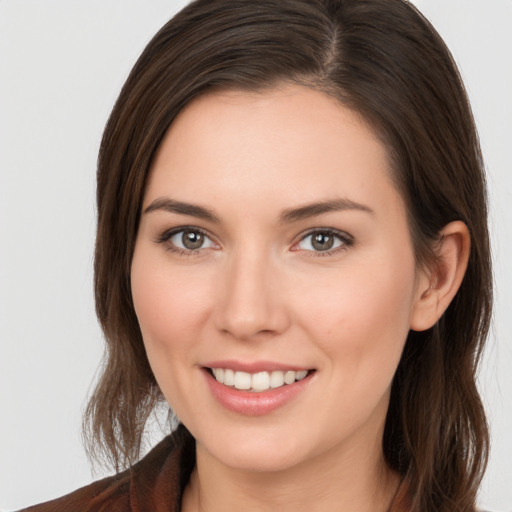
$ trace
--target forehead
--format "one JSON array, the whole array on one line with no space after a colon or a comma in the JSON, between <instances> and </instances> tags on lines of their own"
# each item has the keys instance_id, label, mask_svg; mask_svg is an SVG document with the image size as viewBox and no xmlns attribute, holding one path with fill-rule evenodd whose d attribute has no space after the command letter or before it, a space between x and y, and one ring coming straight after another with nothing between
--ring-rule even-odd
<instances>
[{"instance_id":1,"label":"forehead","mask_svg":"<svg viewBox=\"0 0 512 512\"><path fill-rule=\"evenodd\" d=\"M385 188L397 193L392 183L389 161L386 150L374 132L359 115L324 93L294 84L261 92L231 90L210 92L191 102L177 117L166 134L153 163L146 193L148 201L166 193L174 196L178 190L184 200L232 200L248 192L251 197L273 197L276 202L306 203L334 195L347 196L356 202L387 200L378 193Z\"/></svg>"}]
</instances>

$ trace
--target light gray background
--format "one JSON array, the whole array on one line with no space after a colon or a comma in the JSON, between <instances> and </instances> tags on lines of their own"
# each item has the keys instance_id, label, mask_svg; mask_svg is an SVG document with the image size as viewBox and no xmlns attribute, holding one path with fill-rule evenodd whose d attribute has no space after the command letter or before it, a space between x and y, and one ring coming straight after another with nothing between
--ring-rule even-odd
<instances>
[{"instance_id":1,"label":"light gray background","mask_svg":"<svg viewBox=\"0 0 512 512\"><path fill-rule=\"evenodd\" d=\"M80 440L80 415L102 351L102 339L95 319L92 295L92 263L95 222L94 191L95 160L102 129L121 85L138 55L154 32L186 1L158 0L0 0L0 509L11 510L62 495L93 480ZM488 170L492 209L491 229L493 240L497 294L494 331L480 381L491 424L493 444L489 469L481 493L481 505L493 510L512 512L512 346L510 342L512 291L512 178L510 173L512 136L512 0L418 0L414 3L430 18L454 53L467 85L477 121Z\"/></svg>"}]
</instances>

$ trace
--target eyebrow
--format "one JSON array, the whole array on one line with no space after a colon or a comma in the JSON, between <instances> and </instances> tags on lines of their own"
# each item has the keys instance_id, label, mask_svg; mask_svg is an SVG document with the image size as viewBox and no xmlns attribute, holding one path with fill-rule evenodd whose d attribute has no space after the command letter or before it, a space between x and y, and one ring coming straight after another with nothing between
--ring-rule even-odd
<instances>
[{"instance_id":1,"label":"eyebrow","mask_svg":"<svg viewBox=\"0 0 512 512\"><path fill-rule=\"evenodd\" d=\"M284 210L280 216L281 223L292 223L322 214L332 212L348 210L355 210L373 214L375 212L369 207L360 203L344 198L335 199L312 203L296 208ZM173 213L191 216L216 223L220 223L220 219L210 210L204 207L197 205L174 200L169 198L157 198L144 210L144 214L161 210Z\"/></svg>"},{"instance_id":2,"label":"eyebrow","mask_svg":"<svg viewBox=\"0 0 512 512\"><path fill-rule=\"evenodd\" d=\"M192 216L216 223L220 223L220 219L210 210L201 206L174 200L167 198L158 198L151 203L144 211L145 214L156 211L161 210L173 213Z\"/></svg>"},{"instance_id":3,"label":"eyebrow","mask_svg":"<svg viewBox=\"0 0 512 512\"><path fill-rule=\"evenodd\" d=\"M286 223L292 223L322 214L332 212L348 210L356 210L372 214L376 213L369 207L354 201L344 198L339 198L330 200L308 204L298 208L288 209L283 212L280 217L281 222Z\"/></svg>"}]
</instances>

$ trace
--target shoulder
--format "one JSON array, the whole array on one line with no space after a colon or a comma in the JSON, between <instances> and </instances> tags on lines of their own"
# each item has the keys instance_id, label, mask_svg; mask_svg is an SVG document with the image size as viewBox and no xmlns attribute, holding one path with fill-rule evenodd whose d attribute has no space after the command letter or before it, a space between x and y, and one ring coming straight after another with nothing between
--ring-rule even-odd
<instances>
[{"instance_id":1,"label":"shoulder","mask_svg":"<svg viewBox=\"0 0 512 512\"><path fill-rule=\"evenodd\" d=\"M120 512L125 512L130 511L130 479L129 471L124 472L95 482L60 498L24 509L19 512L99 512L103 511Z\"/></svg>"},{"instance_id":2,"label":"shoulder","mask_svg":"<svg viewBox=\"0 0 512 512\"><path fill-rule=\"evenodd\" d=\"M172 435L167 437L151 450L147 455L131 468L123 472L92 483L69 494L60 498L24 509L20 512L138 512L145 510L157 510L162 503L179 510L183 489L187 482L195 461L195 446L190 434L186 435L180 433L176 436Z\"/></svg>"}]
</instances>

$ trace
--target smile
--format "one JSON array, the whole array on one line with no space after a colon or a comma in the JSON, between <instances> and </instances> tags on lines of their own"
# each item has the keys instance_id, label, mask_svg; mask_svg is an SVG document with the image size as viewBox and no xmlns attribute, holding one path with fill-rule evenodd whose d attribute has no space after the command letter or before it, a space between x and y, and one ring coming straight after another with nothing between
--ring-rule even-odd
<instances>
[{"instance_id":1,"label":"smile","mask_svg":"<svg viewBox=\"0 0 512 512\"><path fill-rule=\"evenodd\" d=\"M256 392L262 392L292 384L305 378L308 374L308 370L293 371L295 370L279 371L262 371L255 373L250 373L242 371L235 371L231 369L219 368L212 368L210 369L217 382L222 384L240 390Z\"/></svg>"}]
</instances>

